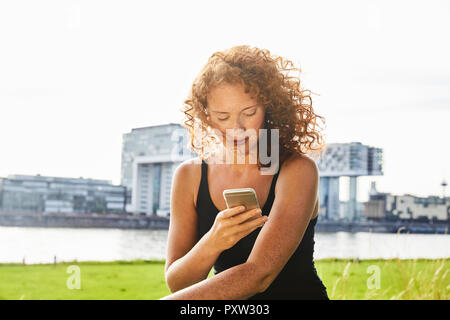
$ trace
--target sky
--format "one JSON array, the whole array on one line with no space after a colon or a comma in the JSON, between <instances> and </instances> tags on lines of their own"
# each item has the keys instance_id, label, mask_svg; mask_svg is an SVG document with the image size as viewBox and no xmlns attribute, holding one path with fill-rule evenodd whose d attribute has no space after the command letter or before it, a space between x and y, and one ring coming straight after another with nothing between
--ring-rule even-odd
<instances>
[{"instance_id":1,"label":"sky","mask_svg":"<svg viewBox=\"0 0 450 320\"><path fill-rule=\"evenodd\" d=\"M302 87L313 91L313 111L327 119L324 132L326 143L343 143L355 141L384 149L384 176L359 177L358 200L366 202L371 181L376 181L378 191L401 195L407 193L419 196L442 195L441 180L450 181L449 120L450 116L450 45L448 40L450 28L450 1L121 1L19 1L0 1L0 178L12 174L23 174L104 179L120 184L122 135L134 128L182 121L181 107L195 76L214 52L244 44L270 50L272 54L292 60L301 70ZM348 186L343 177L341 199L345 200Z\"/></svg>"}]
</instances>

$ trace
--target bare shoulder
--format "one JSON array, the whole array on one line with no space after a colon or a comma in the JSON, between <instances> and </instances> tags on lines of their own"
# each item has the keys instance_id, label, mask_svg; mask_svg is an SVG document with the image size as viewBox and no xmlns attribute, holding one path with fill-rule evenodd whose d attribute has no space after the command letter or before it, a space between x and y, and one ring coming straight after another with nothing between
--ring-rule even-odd
<instances>
[{"instance_id":1,"label":"bare shoulder","mask_svg":"<svg viewBox=\"0 0 450 320\"><path fill-rule=\"evenodd\" d=\"M174 173L174 184L181 186L181 190L190 191L189 196L192 200L195 207L198 189L201 177L201 157L196 157L184 161L177 167Z\"/></svg>"},{"instance_id":2,"label":"bare shoulder","mask_svg":"<svg viewBox=\"0 0 450 320\"><path fill-rule=\"evenodd\" d=\"M282 167L280 170L280 176L295 178L302 174L302 176L311 174L314 178L318 178L319 174L319 171L316 163L313 159L306 155L293 154L287 158L282 165Z\"/></svg>"},{"instance_id":3,"label":"bare shoulder","mask_svg":"<svg viewBox=\"0 0 450 320\"><path fill-rule=\"evenodd\" d=\"M176 169L179 173L181 175L189 177L190 175L195 174L196 169L201 166L201 160L198 156L194 158L188 159L183 161Z\"/></svg>"}]
</instances>

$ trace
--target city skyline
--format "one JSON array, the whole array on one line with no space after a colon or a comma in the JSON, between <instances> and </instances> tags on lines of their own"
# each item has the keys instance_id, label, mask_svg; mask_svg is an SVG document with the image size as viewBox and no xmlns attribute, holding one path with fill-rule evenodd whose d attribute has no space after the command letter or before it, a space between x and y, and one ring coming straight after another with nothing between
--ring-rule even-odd
<instances>
[{"instance_id":1,"label":"city skyline","mask_svg":"<svg viewBox=\"0 0 450 320\"><path fill-rule=\"evenodd\" d=\"M384 149L384 177L359 177L358 201L367 199L371 181L376 181L378 191L395 194L442 195L441 180L449 181L450 152L445 143L450 131L446 126L450 115L450 47L444 40L450 23L446 18L450 12L450 3L443 1L419 2L351 1L338 2L280 2L275 6L262 4L256 13L252 4L239 2L239 10L235 10L235 3L219 8L208 2L187 3L170 1L163 4L137 3L123 7L119 3L64 1L45 5L29 2L25 5L12 3L0 5L0 30L10 30L0 33L0 109L2 120L0 131L0 178L12 174L22 174L103 179L119 184L120 176L122 135L134 128L182 121L182 114L179 110L195 76L212 53L235 45L246 44L268 49L273 53L290 59L301 68L304 87L319 95L312 95L314 111L326 119L326 143L348 143L354 141ZM346 179L342 179L342 191L345 200Z\"/></svg>"},{"instance_id":2,"label":"city skyline","mask_svg":"<svg viewBox=\"0 0 450 320\"><path fill-rule=\"evenodd\" d=\"M90 179L19 175L9 175L6 179L0 178L0 211L10 213L40 212L45 215L52 213L72 213L83 214L114 213L166 217L170 216L170 192L173 173L181 162L196 156L185 147L189 134L178 124L171 124L137 128L123 135L121 185L113 186L110 181ZM319 193L319 220L339 223L329 225L327 230L344 227L340 223L363 221L357 225L362 230L369 230L373 227L367 219L373 219L381 223L378 230L397 232L399 220L419 223L448 221L450 215L449 196L445 200L439 197L415 197L408 194L399 196L376 191L376 182L371 182L370 200L366 202L357 202L358 177L367 175L376 176L382 175L382 149L354 142L347 144L329 144L321 157L315 159L320 172ZM339 201L340 195L339 177L350 176L349 201ZM423 225L411 226L412 230L424 232L446 232L444 227L439 224L436 229ZM64 217L56 217L51 224L56 225L64 221ZM2 223L13 223L7 213ZM35 224L40 222L27 219L26 224ZM124 221L115 221L123 226Z\"/></svg>"}]
</instances>

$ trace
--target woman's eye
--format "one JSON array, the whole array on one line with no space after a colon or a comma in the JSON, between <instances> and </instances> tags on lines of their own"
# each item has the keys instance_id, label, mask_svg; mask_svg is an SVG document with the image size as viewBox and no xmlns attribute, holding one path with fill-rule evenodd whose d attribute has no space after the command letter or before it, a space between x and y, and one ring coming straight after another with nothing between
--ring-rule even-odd
<instances>
[{"instance_id":1,"label":"woman's eye","mask_svg":"<svg viewBox=\"0 0 450 320\"><path fill-rule=\"evenodd\" d=\"M256 114L256 110L251 113L249 114L244 114L245 116L250 117ZM229 117L225 118L216 118L220 121L224 121L229 119Z\"/></svg>"}]
</instances>

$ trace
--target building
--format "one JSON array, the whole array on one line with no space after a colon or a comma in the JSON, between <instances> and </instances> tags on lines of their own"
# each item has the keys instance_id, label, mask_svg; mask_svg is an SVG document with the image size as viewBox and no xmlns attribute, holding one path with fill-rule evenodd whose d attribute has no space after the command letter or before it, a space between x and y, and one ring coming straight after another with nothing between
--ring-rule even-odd
<instances>
[{"instance_id":1,"label":"building","mask_svg":"<svg viewBox=\"0 0 450 320\"><path fill-rule=\"evenodd\" d=\"M173 172L184 160L194 158L196 155L187 148L189 138L187 130L179 124L173 123L159 125L132 129L132 131L123 135L121 171L121 184L128 188L126 211L137 214L168 216L170 212L170 195Z\"/></svg>"},{"instance_id":2,"label":"building","mask_svg":"<svg viewBox=\"0 0 450 320\"><path fill-rule=\"evenodd\" d=\"M371 184L371 188L369 194L369 201L364 203L363 216L368 219L377 220L382 220L386 219L386 197L390 194L386 193L381 193L376 190L376 182L372 181Z\"/></svg>"},{"instance_id":3,"label":"building","mask_svg":"<svg viewBox=\"0 0 450 320\"><path fill-rule=\"evenodd\" d=\"M444 198L435 196L423 197L418 197L410 194L402 195L393 195L386 193L377 193L375 186L375 182L372 182L372 186L369 197L369 201L365 202L364 215L367 219L380 220L414 220L427 222L428 221L450 221L450 198L448 197Z\"/></svg>"},{"instance_id":4,"label":"building","mask_svg":"<svg viewBox=\"0 0 450 320\"><path fill-rule=\"evenodd\" d=\"M320 174L319 187L319 195L320 211L319 218L327 220L337 220L341 219L341 206L339 198L339 177L323 177L321 172Z\"/></svg>"},{"instance_id":5,"label":"building","mask_svg":"<svg viewBox=\"0 0 450 320\"><path fill-rule=\"evenodd\" d=\"M351 205L349 201L341 201L339 202L340 208L339 206L340 212L339 216L335 219L332 220L338 220L347 222L351 222L355 220L352 220L348 217L349 205ZM364 207L363 203L357 202L355 208L357 217L360 217L360 220L364 218L363 213Z\"/></svg>"},{"instance_id":6,"label":"building","mask_svg":"<svg viewBox=\"0 0 450 320\"><path fill-rule=\"evenodd\" d=\"M407 194L402 196L387 195L386 200L386 215L392 217L400 219L408 219L426 221L448 221L450 214L450 198L445 199L437 196L421 197L414 196L414 195Z\"/></svg>"},{"instance_id":7,"label":"building","mask_svg":"<svg viewBox=\"0 0 450 320\"><path fill-rule=\"evenodd\" d=\"M92 179L53 177L37 175L10 175L6 178L0 178L0 210L8 212L32 212L53 213L125 213L126 189L124 186L117 186L106 180L96 180Z\"/></svg>"},{"instance_id":8,"label":"building","mask_svg":"<svg viewBox=\"0 0 450 320\"><path fill-rule=\"evenodd\" d=\"M349 221L359 220L361 217L357 201L357 176L379 175L383 175L382 166L382 149L367 146L357 142L343 143L328 144L317 163L320 175L319 193L322 218L328 220L338 220L342 218ZM350 179L349 188L349 200L345 207L346 211L342 217L340 213L341 207L339 200L339 178L347 175Z\"/></svg>"}]
</instances>

